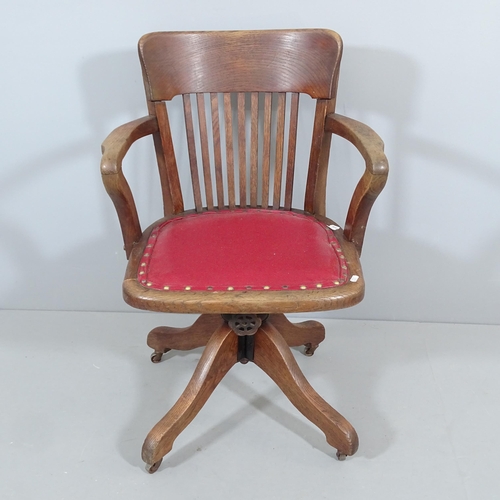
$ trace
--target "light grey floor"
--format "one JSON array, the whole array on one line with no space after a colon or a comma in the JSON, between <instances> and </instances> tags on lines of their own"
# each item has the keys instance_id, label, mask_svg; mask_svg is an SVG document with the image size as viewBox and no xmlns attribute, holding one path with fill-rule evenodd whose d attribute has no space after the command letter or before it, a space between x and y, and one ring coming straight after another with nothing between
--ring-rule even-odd
<instances>
[{"instance_id":1,"label":"light grey floor","mask_svg":"<svg viewBox=\"0 0 500 500\"><path fill-rule=\"evenodd\" d=\"M152 365L144 338L149 329L160 324L187 325L191 317L148 314L17 312L1 311L0 316L0 499L129 499L156 498L183 499L423 499L498 499L500 495L500 327L330 320L325 321L328 337L311 359L294 350L303 371L319 393L354 424L361 439L358 454L344 462L338 462L323 435L296 410L265 375L252 364L234 367L190 426L181 435L155 475L146 474L139 454L144 436L176 400L189 379L202 351L168 353L160 365Z\"/></svg>"}]
</instances>

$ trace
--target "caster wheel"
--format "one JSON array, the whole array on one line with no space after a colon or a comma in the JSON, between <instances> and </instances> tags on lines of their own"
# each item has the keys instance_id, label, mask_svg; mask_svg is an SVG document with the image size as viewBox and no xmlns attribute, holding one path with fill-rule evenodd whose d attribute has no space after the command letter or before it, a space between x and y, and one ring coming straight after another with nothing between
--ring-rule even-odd
<instances>
[{"instance_id":1,"label":"caster wheel","mask_svg":"<svg viewBox=\"0 0 500 500\"><path fill-rule=\"evenodd\" d=\"M306 344L305 345L305 349L304 354L309 357L313 355L315 351L318 347L320 345L310 344L312 343L308 343Z\"/></svg>"},{"instance_id":2,"label":"caster wheel","mask_svg":"<svg viewBox=\"0 0 500 500\"><path fill-rule=\"evenodd\" d=\"M336 456L339 461L345 461L347 457L347 455L342 453L339 451L337 451Z\"/></svg>"},{"instance_id":3,"label":"caster wheel","mask_svg":"<svg viewBox=\"0 0 500 500\"><path fill-rule=\"evenodd\" d=\"M146 470L151 474L155 473L159 468L161 464L163 459L160 459L160 460L151 465L148 464L146 467Z\"/></svg>"},{"instance_id":4,"label":"caster wheel","mask_svg":"<svg viewBox=\"0 0 500 500\"><path fill-rule=\"evenodd\" d=\"M161 361L163 354L164 353L154 352L151 356L151 361L154 363L158 363Z\"/></svg>"},{"instance_id":5,"label":"caster wheel","mask_svg":"<svg viewBox=\"0 0 500 500\"><path fill-rule=\"evenodd\" d=\"M164 354L171 350L167 348L162 352L155 351L151 356L151 361L154 363L159 363L162 359L163 354Z\"/></svg>"}]
</instances>

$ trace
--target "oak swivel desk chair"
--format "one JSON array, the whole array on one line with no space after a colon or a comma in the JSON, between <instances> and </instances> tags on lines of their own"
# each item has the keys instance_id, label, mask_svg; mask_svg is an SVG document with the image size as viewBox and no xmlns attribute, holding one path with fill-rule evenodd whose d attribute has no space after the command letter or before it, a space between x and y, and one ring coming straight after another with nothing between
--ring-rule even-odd
<instances>
[{"instance_id":1,"label":"oak swivel desk chair","mask_svg":"<svg viewBox=\"0 0 500 500\"><path fill-rule=\"evenodd\" d=\"M123 285L124 300L133 307L154 311L201 314L194 324L186 328L157 327L149 333L147 343L153 349L152 362L160 362L162 354L172 349L186 350L206 346L188 386L174 406L147 435L141 454L150 472L155 472L182 430L192 421L229 369L237 362L254 362L270 376L300 412L321 429L340 460L356 452L359 438L350 423L328 404L309 386L288 346L305 346L307 355L312 355L325 335L324 327L314 320L292 325L283 313L332 310L352 306L363 299L364 283L359 258L371 206L387 181L388 166L381 139L367 126L334 113L342 45L340 37L330 30L296 30L209 32L161 32L144 35L138 44L147 99L148 115L117 128L104 140L101 168L104 185L117 210L129 263ZM156 152L164 206L164 217L142 231L135 204L120 164L133 141L152 134ZM329 152L332 132L352 142L366 161L366 169L354 191L344 228L325 216L325 199ZM316 101L303 207L298 210L293 199L299 101L299 94L307 94ZM189 163L190 170L194 207L185 207L167 108L174 96L182 96ZM300 129L302 138L311 134Z\"/></svg>"}]
</instances>

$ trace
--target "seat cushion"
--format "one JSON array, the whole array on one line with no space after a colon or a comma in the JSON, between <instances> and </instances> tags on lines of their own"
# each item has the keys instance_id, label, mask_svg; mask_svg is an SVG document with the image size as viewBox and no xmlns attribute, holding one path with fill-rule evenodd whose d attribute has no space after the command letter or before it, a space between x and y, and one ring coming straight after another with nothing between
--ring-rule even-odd
<instances>
[{"instance_id":1,"label":"seat cushion","mask_svg":"<svg viewBox=\"0 0 500 500\"><path fill-rule=\"evenodd\" d=\"M346 282L348 273L345 259L340 245L332 229L312 216L286 211L255 209L236 209L234 210L209 211L170 219L156 226L151 233L138 267L138 280L143 286L159 290L177 291L278 290L298 290L336 287Z\"/></svg>"}]
</instances>

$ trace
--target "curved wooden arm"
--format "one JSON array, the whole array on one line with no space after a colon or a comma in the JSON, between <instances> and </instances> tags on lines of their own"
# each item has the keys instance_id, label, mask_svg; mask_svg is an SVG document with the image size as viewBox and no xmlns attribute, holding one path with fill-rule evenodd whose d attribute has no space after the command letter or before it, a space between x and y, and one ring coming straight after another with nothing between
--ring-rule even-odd
<instances>
[{"instance_id":1,"label":"curved wooden arm","mask_svg":"<svg viewBox=\"0 0 500 500\"><path fill-rule=\"evenodd\" d=\"M361 253L368 217L375 200L386 184L389 168L387 159L384 153L384 144L380 137L369 127L362 123L344 116L332 113L326 117L325 126L325 131L333 133L346 139L354 145L365 159L366 169L355 189L352 197L345 223L344 234L349 241L353 242L359 253Z\"/></svg>"},{"instance_id":2,"label":"curved wooden arm","mask_svg":"<svg viewBox=\"0 0 500 500\"><path fill-rule=\"evenodd\" d=\"M158 124L155 116L148 116L130 122L117 128L108 135L102 145L101 174L105 188L112 200L117 212L124 240L124 248L128 259L134 243L140 239L142 232L133 196L127 181L122 173L122 160L130 147L137 139L158 131Z\"/></svg>"}]
</instances>

